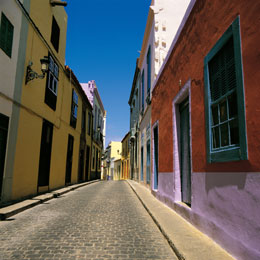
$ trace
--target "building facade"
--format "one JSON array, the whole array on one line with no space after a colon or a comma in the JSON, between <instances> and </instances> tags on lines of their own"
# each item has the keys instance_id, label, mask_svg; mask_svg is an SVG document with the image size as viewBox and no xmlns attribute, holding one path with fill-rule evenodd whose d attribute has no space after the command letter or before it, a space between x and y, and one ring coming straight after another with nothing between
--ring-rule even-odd
<instances>
[{"instance_id":1,"label":"building facade","mask_svg":"<svg viewBox=\"0 0 260 260\"><path fill-rule=\"evenodd\" d=\"M190 1L191 0L178 0L174 1L168 0L153 0L151 4L149 11L144 35L140 55L138 62L138 67L140 71L139 82L139 110L140 114L139 119L139 141L138 139L139 147L139 180L149 188L151 184L151 116L152 87L154 82L167 55L170 46L178 29Z\"/></svg>"},{"instance_id":2,"label":"building facade","mask_svg":"<svg viewBox=\"0 0 260 260\"><path fill-rule=\"evenodd\" d=\"M115 178L115 180L120 178L117 173L118 173L118 166L117 168L118 162L120 165L121 160L121 156L122 146L121 142L113 141L111 141L106 148L104 152L103 160L104 164L104 172L103 179L106 180L114 180L114 176ZM116 170L116 175L114 175L114 174Z\"/></svg>"},{"instance_id":3,"label":"building facade","mask_svg":"<svg viewBox=\"0 0 260 260\"><path fill-rule=\"evenodd\" d=\"M155 83L152 92L152 153L153 157L152 170L152 193L159 199L175 210L192 224L212 238L236 258L244 260L260 258L259 244L260 238L258 230L260 225L259 209L260 193L260 166L259 162L260 126L257 112L259 108L257 83L260 79L258 58L260 53L258 46L260 42L258 30L260 23L258 16L260 9L260 5L257 1L245 6L244 1L238 0L230 2L197 0L191 2Z\"/></svg>"},{"instance_id":4,"label":"building facade","mask_svg":"<svg viewBox=\"0 0 260 260\"><path fill-rule=\"evenodd\" d=\"M77 124L81 125L80 126L80 139L79 152L78 173L78 182L81 182L91 180L91 153L93 130L92 126L93 122L92 107L90 103L77 78L71 69L67 66L65 66L67 76L69 80L69 83L72 88L71 102L71 106L70 125L76 129ZM81 122L76 122L79 121L78 114L81 114ZM78 98L82 102L80 107L79 105ZM81 113L79 113L79 109L81 109Z\"/></svg>"},{"instance_id":5,"label":"building facade","mask_svg":"<svg viewBox=\"0 0 260 260\"><path fill-rule=\"evenodd\" d=\"M28 24L19 5L16 1L2 0L0 8L1 21L0 28L0 65L0 76L1 80L0 93L0 203L7 200L12 196L8 191L12 185L13 176L14 151L17 135L17 127L20 109L19 105L21 98L21 90L23 81L26 44L26 36L28 32ZM25 9L28 10L31 1L21 1Z\"/></svg>"},{"instance_id":6,"label":"building facade","mask_svg":"<svg viewBox=\"0 0 260 260\"><path fill-rule=\"evenodd\" d=\"M121 179L130 179L130 132L128 132L124 137L121 142L122 146L121 163Z\"/></svg>"},{"instance_id":7,"label":"building facade","mask_svg":"<svg viewBox=\"0 0 260 260\"><path fill-rule=\"evenodd\" d=\"M99 94L98 89L94 80L87 83L81 83L82 86L92 106L93 110L93 138L92 149L91 172L91 179L99 179L104 177L101 174L101 170L103 175L103 167L101 159L105 146L105 142L106 120L106 112L103 105L101 98Z\"/></svg>"},{"instance_id":8,"label":"building facade","mask_svg":"<svg viewBox=\"0 0 260 260\"><path fill-rule=\"evenodd\" d=\"M1 143L6 143L6 151L3 157L1 148L1 160L4 156L4 170L1 170L1 204L3 204L33 196L40 193L52 190L81 181L87 180L89 174L81 162L87 160L85 152L83 156L79 154L84 146L91 143L90 135L86 134L84 139L83 115L85 110L92 113L92 108L86 96L71 69L64 66L65 56L67 21L67 15L63 6L54 6L51 1L36 0L32 1L24 1L14 0L1 2L2 13L0 38L1 42L1 64L7 64L13 73L13 80L1 69L6 66L0 66L5 84L1 86L1 127ZM5 90L9 84L11 90ZM3 55L3 50L8 59Z\"/></svg>"},{"instance_id":9,"label":"building facade","mask_svg":"<svg viewBox=\"0 0 260 260\"><path fill-rule=\"evenodd\" d=\"M120 180L121 178L120 179L121 175L121 157L120 159L114 160L114 175L113 180Z\"/></svg>"},{"instance_id":10,"label":"building facade","mask_svg":"<svg viewBox=\"0 0 260 260\"><path fill-rule=\"evenodd\" d=\"M138 165L139 149L139 117L139 87L140 79L139 81L140 73L138 66L138 58L137 61L133 82L130 97L128 103L130 107L130 178L135 180L139 180L139 169Z\"/></svg>"}]
</instances>

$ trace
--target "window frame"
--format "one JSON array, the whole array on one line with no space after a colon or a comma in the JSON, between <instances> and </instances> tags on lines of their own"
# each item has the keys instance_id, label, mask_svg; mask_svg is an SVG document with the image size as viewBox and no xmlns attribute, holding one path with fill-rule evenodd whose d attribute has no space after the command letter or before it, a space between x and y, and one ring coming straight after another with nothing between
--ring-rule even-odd
<instances>
[{"instance_id":1,"label":"window frame","mask_svg":"<svg viewBox=\"0 0 260 260\"><path fill-rule=\"evenodd\" d=\"M147 95L150 95L151 83L151 46L149 46L147 53L146 62L147 60Z\"/></svg>"},{"instance_id":2,"label":"window frame","mask_svg":"<svg viewBox=\"0 0 260 260\"><path fill-rule=\"evenodd\" d=\"M57 53L59 52L60 36L60 28L57 21L53 15L52 24L51 34L51 38L50 40L53 46Z\"/></svg>"},{"instance_id":3,"label":"window frame","mask_svg":"<svg viewBox=\"0 0 260 260\"><path fill-rule=\"evenodd\" d=\"M92 113L90 112L88 112L88 132L87 132L90 137L91 133L91 120L92 116L91 118Z\"/></svg>"},{"instance_id":4,"label":"window frame","mask_svg":"<svg viewBox=\"0 0 260 260\"><path fill-rule=\"evenodd\" d=\"M3 12L1 12L1 16L0 33L0 47L7 56L11 58L12 54L13 41L14 35L14 26ZM3 35L2 29L4 21L4 19L6 23L5 34Z\"/></svg>"},{"instance_id":5,"label":"window frame","mask_svg":"<svg viewBox=\"0 0 260 260\"><path fill-rule=\"evenodd\" d=\"M78 115L78 101L79 97L77 93L73 87L72 91L72 95L71 108L71 112L70 125L74 128L76 128Z\"/></svg>"},{"instance_id":6,"label":"window frame","mask_svg":"<svg viewBox=\"0 0 260 260\"><path fill-rule=\"evenodd\" d=\"M49 62L50 60L48 71L48 79L47 86L51 91L53 94L57 96L58 89L59 73L59 67L57 63L54 60L50 54L49 57ZM53 77L53 81L51 84L50 81L51 75ZM54 87L54 83L56 83L56 90ZM53 65L53 70L52 68Z\"/></svg>"},{"instance_id":7,"label":"window frame","mask_svg":"<svg viewBox=\"0 0 260 260\"><path fill-rule=\"evenodd\" d=\"M144 91L145 93L144 88L144 69L142 70L141 79L141 88L142 94L141 92L142 101L141 99L142 103L142 107L141 111L144 112Z\"/></svg>"},{"instance_id":8,"label":"window frame","mask_svg":"<svg viewBox=\"0 0 260 260\"><path fill-rule=\"evenodd\" d=\"M207 159L208 163L219 162L226 162L231 161L246 160L248 159L247 144L246 124L245 111L245 102L243 78L242 58L241 51L240 23L239 16L238 16L217 42L207 55L204 60L204 73L205 95L205 108L206 130L206 141ZM236 146L230 146L222 147L217 150L213 150L212 145L212 138L211 121L212 123L211 106L212 102L211 101L210 82L209 77L209 63L219 52L231 37L233 37L234 56L235 62L236 80L237 106L239 133L239 144Z\"/></svg>"}]
</instances>

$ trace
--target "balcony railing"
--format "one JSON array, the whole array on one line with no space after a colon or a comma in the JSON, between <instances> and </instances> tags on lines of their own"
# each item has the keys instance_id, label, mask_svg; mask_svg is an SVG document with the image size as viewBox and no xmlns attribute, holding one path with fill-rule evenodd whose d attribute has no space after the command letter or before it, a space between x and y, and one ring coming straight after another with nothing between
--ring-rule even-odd
<instances>
[{"instance_id":1,"label":"balcony railing","mask_svg":"<svg viewBox=\"0 0 260 260\"><path fill-rule=\"evenodd\" d=\"M94 131L93 134L93 140L101 146L103 146L103 136L101 132L99 131Z\"/></svg>"}]
</instances>

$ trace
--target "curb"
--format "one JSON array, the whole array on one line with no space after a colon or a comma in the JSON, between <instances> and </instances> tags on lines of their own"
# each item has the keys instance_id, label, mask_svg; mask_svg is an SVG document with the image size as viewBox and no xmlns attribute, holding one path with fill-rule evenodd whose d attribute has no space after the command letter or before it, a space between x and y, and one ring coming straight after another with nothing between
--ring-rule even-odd
<instances>
[{"instance_id":1,"label":"curb","mask_svg":"<svg viewBox=\"0 0 260 260\"><path fill-rule=\"evenodd\" d=\"M6 207L0 208L0 221L5 220L10 217L19 213L35 206L43 203L54 198L57 198L64 194L82 187L85 186L98 182L103 181L101 180L95 180L93 181L86 182L84 183L76 184L54 191L40 195L37 196L30 199L25 200L18 203L16 203Z\"/></svg>"},{"instance_id":2,"label":"curb","mask_svg":"<svg viewBox=\"0 0 260 260\"><path fill-rule=\"evenodd\" d=\"M176 247L173 242L169 237L164 229L163 229L158 221L146 205L138 194L135 189L127 179L127 182L130 187L136 195L139 200L145 209L151 217L158 228L167 241L170 246L175 254L179 260L185 260L185 258L184 257Z\"/></svg>"}]
</instances>

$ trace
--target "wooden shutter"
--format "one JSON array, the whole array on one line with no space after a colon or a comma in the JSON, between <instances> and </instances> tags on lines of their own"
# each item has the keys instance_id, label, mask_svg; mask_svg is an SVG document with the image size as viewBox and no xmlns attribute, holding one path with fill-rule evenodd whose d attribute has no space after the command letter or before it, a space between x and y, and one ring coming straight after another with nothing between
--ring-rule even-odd
<instances>
[{"instance_id":1,"label":"wooden shutter","mask_svg":"<svg viewBox=\"0 0 260 260\"><path fill-rule=\"evenodd\" d=\"M231 37L223 47L214 57L209 63L210 86L211 98L212 103L217 100L229 92L230 90L235 89L237 85L236 80L236 74L235 65L234 50L233 37Z\"/></svg>"},{"instance_id":2,"label":"wooden shutter","mask_svg":"<svg viewBox=\"0 0 260 260\"><path fill-rule=\"evenodd\" d=\"M2 13L1 21L0 38L0 47L10 58L11 56L12 51L13 35L14 28L13 26L4 14Z\"/></svg>"}]
</instances>

